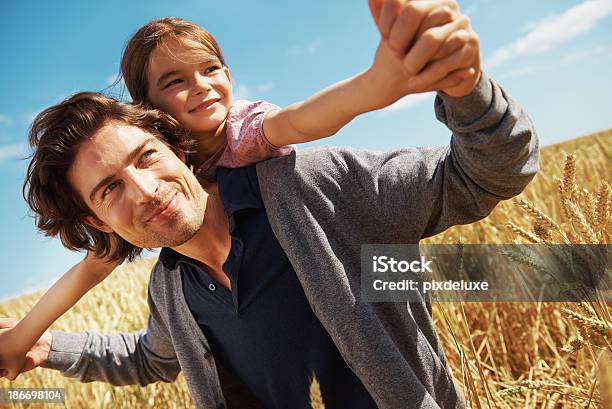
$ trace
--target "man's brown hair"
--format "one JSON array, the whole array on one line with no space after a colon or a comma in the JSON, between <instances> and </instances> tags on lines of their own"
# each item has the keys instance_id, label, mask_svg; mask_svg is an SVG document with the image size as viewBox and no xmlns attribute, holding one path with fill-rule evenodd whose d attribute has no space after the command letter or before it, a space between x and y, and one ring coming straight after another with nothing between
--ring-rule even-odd
<instances>
[{"instance_id":1,"label":"man's brown hair","mask_svg":"<svg viewBox=\"0 0 612 409\"><path fill-rule=\"evenodd\" d=\"M165 46L168 41L176 41L183 46L189 55L174 55L179 60L187 60L194 63L205 60L211 55L216 57L224 67L225 61L217 41L207 30L186 20L174 17L155 19L144 25L131 37L126 46L121 59L121 73L128 91L135 102L150 104L148 97L148 88L149 84L147 76L150 57L153 51L159 46Z\"/></svg>"},{"instance_id":2,"label":"man's brown hair","mask_svg":"<svg viewBox=\"0 0 612 409\"><path fill-rule=\"evenodd\" d=\"M34 213L37 227L47 236L59 236L64 246L72 250L91 250L98 256L118 261L125 259L132 260L143 250L115 235L103 232L85 223L85 216L95 216L78 192L68 182L67 175L82 143L92 137L94 133L109 122L114 121L138 127L152 134L166 144L176 153L188 153L193 143L184 129L174 118L162 112L136 105L129 105L95 92L80 92L60 103L44 110L35 118L30 128L28 138L33 151L23 187L23 195L30 208Z\"/></svg>"}]
</instances>

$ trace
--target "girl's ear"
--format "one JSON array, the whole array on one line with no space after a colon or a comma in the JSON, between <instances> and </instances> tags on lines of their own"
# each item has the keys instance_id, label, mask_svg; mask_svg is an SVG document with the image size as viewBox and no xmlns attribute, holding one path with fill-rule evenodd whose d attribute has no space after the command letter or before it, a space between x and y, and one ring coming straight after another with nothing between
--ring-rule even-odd
<instances>
[{"instance_id":1,"label":"girl's ear","mask_svg":"<svg viewBox=\"0 0 612 409\"><path fill-rule=\"evenodd\" d=\"M114 233L114 230L97 218L93 216L89 215L85 216L83 221L88 225L103 232L108 233Z\"/></svg>"},{"instance_id":2,"label":"girl's ear","mask_svg":"<svg viewBox=\"0 0 612 409\"><path fill-rule=\"evenodd\" d=\"M223 70L225 71L226 75L227 76L230 83L231 85L232 81L230 71L228 67L227 66L223 66Z\"/></svg>"}]
</instances>

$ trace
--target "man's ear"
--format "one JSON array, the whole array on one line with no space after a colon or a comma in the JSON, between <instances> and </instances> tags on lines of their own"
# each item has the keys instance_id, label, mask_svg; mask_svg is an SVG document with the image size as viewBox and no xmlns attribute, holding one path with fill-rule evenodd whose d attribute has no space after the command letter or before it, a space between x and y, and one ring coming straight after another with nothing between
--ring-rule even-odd
<instances>
[{"instance_id":1,"label":"man's ear","mask_svg":"<svg viewBox=\"0 0 612 409\"><path fill-rule=\"evenodd\" d=\"M114 233L114 230L97 218L93 216L89 215L85 216L83 220L86 224L99 230L106 233Z\"/></svg>"}]
</instances>

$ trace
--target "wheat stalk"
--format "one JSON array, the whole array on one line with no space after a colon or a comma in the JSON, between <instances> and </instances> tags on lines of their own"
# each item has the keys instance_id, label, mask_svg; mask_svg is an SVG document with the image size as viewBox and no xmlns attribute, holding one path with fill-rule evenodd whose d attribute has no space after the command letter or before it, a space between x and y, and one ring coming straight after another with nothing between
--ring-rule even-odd
<instances>
[{"instance_id":1,"label":"wheat stalk","mask_svg":"<svg viewBox=\"0 0 612 409\"><path fill-rule=\"evenodd\" d=\"M570 241L565 234L565 233L556 222L543 212L536 207L533 203L524 199L514 202L516 203L530 214L534 216L537 222L540 224L541 228L548 228L553 230L557 232L563 239L566 243L570 243Z\"/></svg>"},{"instance_id":2,"label":"wheat stalk","mask_svg":"<svg viewBox=\"0 0 612 409\"><path fill-rule=\"evenodd\" d=\"M309 388L309 395L311 407L313 409L325 409L323 398L321 392L319 383L314 373Z\"/></svg>"},{"instance_id":3,"label":"wheat stalk","mask_svg":"<svg viewBox=\"0 0 612 409\"><path fill-rule=\"evenodd\" d=\"M575 321L579 323L583 326L595 331L605 338L610 336L610 332L612 328L611 324L599 319L586 317L578 313L567 308L560 309L568 316Z\"/></svg>"},{"instance_id":4,"label":"wheat stalk","mask_svg":"<svg viewBox=\"0 0 612 409\"><path fill-rule=\"evenodd\" d=\"M573 154L567 154L565 159L565 163L563 173L563 178L562 182L561 189L562 196L568 199L568 200L576 202L578 197L578 192L576 182L576 166L575 159Z\"/></svg>"},{"instance_id":5,"label":"wheat stalk","mask_svg":"<svg viewBox=\"0 0 612 409\"><path fill-rule=\"evenodd\" d=\"M514 232L530 241L530 242L535 243L541 243L542 241L535 235L523 229L515 224L511 222L508 222L504 225Z\"/></svg>"},{"instance_id":6,"label":"wheat stalk","mask_svg":"<svg viewBox=\"0 0 612 409\"><path fill-rule=\"evenodd\" d=\"M562 351L572 354L578 351L582 348L585 343L585 341L580 332L580 330L578 330L576 336L571 338L570 339L566 345L561 348Z\"/></svg>"},{"instance_id":7,"label":"wheat stalk","mask_svg":"<svg viewBox=\"0 0 612 409\"><path fill-rule=\"evenodd\" d=\"M601 185L597 194L597 201L595 213L596 222L596 226L599 226L599 230L602 234L606 228L608 222L610 209L610 188L607 182L603 181Z\"/></svg>"},{"instance_id":8,"label":"wheat stalk","mask_svg":"<svg viewBox=\"0 0 612 409\"><path fill-rule=\"evenodd\" d=\"M580 209L574 203L570 201L565 198L560 199L565 203L566 208L570 215L570 220L576 221L579 227L578 229L582 234L581 238L583 238L586 242L590 244L594 244L598 243L597 237L594 231L587 221L584 215Z\"/></svg>"},{"instance_id":9,"label":"wheat stalk","mask_svg":"<svg viewBox=\"0 0 612 409\"><path fill-rule=\"evenodd\" d=\"M522 380L518 386L511 387L497 392L497 396L501 397L514 396L527 391L528 390L537 390L547 386L553 386L544 381L540 381Z\"/></svg>"}]
</instances>

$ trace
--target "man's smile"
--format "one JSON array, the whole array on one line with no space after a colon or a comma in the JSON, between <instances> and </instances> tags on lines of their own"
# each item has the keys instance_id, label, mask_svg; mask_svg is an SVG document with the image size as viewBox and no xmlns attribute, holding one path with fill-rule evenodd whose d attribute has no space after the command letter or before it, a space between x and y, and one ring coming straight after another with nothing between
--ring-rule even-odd
<instances>
[{"instance_id":1,"label":"man's smile","mask_svg":"<svg viewBox=\"0 0 612 409\"><path fill-rule=\"evenodd\" d=\"M168 201L164 203L156 209L154 213L145 223L152 223L163 219L167 217L173 213L177 207L178 203L178 192L175 192Z\"/></svg>"}]
</instances>

